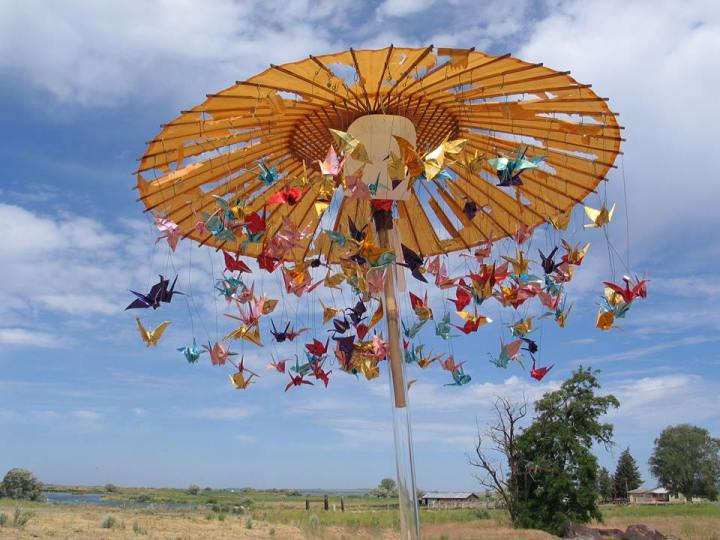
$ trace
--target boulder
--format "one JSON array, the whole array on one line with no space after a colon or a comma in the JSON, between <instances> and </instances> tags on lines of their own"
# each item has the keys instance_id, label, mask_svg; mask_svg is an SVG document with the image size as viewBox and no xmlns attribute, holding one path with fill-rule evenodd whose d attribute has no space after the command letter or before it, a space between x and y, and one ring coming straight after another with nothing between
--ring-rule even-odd
<instances>
[{"instance_id":1,"label":"boulder","mask_svg":"<svg viewBox=\"0 0 720 540\"><path fill-rule=\"evenodd\" d=\"M628 526L622 537L622 540L667 540L667 537L655 529L641 524L636 524Z\"/></svg>"},{"instance_id":2,"label":"boulder","mask_svg":"<svg viewBox=\"0 0 720 540\"><path fill-rule=\"evenodd\" d=\"M629 525L624 533L621 529L594 528L581 524L573 523L569 523L565 530L564 538L572 538L578 540L671 540L655 529L641 524Z\"/></svg>"},{"instance_id":3,"label":"boulder","mask_svg":"<svg viewBox=\"0 0 720 540\"><path fill-rule=\"evenodd\" d=\"M583 524L571 523L566 526L564 538L573 538L577 540L622 540L624 534L622 530L618 529L602 529L589 527Z\"/></svg>"}]
</instances>

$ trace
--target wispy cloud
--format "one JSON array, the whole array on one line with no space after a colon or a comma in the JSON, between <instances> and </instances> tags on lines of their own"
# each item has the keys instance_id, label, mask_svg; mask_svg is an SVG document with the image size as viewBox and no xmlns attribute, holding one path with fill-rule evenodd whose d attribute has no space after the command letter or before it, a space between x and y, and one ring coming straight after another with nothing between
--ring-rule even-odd
<instances>
[{"instance_id":1,"label":"wispy cloud","mask_svg":"<svg viewBox=\"0 0 720 540\"><path fill-rule=\"evenodd\" d=\"M0 344L7 345L14 345L43 348L61 348L67 345L67 338L46 332L32 330L21 328L0 328Z\"/></svg>"},{"instance_id":2,"label":"wispy cloud","mask_svg":"<svg viewBox=\"0 0 720 540\"><path fill-rule=\"evenodd\" d=\"M256 414L257 409L253 407L206 407L187 411L184 414L193 418L208 420L223 421L232 421L248 417Z\"/></svg>"},{"instance_id":3,"label":"wispy cloud","mask_svg":"<svg viewBox=\"0 0 720 540\"><path fill-rule=\"evenodd\" d=\"M720 341L720 336L701 336L689 336L662 342L650 346L630 348L620 352L601 355L586 356L575 361L576 364L596 364L619 361L630 360L648 356L657 353L676 348Z\"/></svg>"}]
</instances>

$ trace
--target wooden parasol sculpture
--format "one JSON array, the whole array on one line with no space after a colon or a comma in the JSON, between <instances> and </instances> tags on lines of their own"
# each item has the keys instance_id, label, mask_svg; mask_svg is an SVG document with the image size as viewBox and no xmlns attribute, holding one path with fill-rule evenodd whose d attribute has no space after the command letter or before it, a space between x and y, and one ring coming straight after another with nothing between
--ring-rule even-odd
<instances>
[{"instance_id":1,"label":"wooden parasol sculpture","mask_svg":"<svg viewBox=\"0 0 720 540\"><path fill-rule=\"evenodd\" d=\"M471 49L389 48L378 50L352 50L275 66L215 94L162 127L162 131L149 142L137 172L139 197L148 211L161 212L198 244L238 252L241 245L192 226L200 214L215 207L214 195L242 199L249 211L261 211L270 197L283 188L282 182L268 183L257 177L258 162L273 166L280 177L306 176L308 187L298 204L267 207L266 237L272 237L287 217L303 229L317 231L327 208L335 211L333 230L348 235L348 217L356 223L374 223L373 234L379 247L394 250L399 237L406 246L425 256L460 251L511 236L521 228L541 224L567 212L596 189L614 163L621 141L620 128L605 99L597 96L587 84L579 84L570 75L505 55L491 56ZM384 300L390 353L389 357L402 539L420 537L410 425L396 294L397 275L394 264L385 281ZM472 164L455 159L449 166L452 181L414 180L406 167L406 181L397 185L388 178L386 161L390 152L401 153L398 137L410 142L419 151L430 151L448 140L465 139L464 151L491 158L499 155L512 156L520 143L529 154L545 156L544 165L524 172L521 186L498 187L495 171L486 160ZM366 147L362 181L375 184L374 199L393 200L396 212L374 208L369 199L345 197L339 183L329 193L318 166L332 144L340 151L330 129L350 133ZM338 248L324 236L310 234L299 246L284 254L286 261L302 262L312 254L322 254L329 263L339 259ZM243 253L256 257L262 255L262 244L244 244ZM463 211L469 202L477 211L475 216ZM344 169L350 168L354 157L350 155Z\"/></svg>"}]
</instances>

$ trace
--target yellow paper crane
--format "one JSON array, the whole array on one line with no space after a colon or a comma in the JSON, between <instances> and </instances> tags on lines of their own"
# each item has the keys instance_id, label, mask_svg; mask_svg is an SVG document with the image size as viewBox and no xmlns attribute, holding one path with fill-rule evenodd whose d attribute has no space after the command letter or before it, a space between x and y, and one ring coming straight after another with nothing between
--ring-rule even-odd
<instances>
[{"instance_id":1,"label":"yellow paper crane","mask_svg":"<svg viewBox=\"0 0 720 540\"><path fill-rule=\"evenodd\" d=\"M591 207L585 206L584 207L585 212L591 223L583 225L586 228L599 228L609 224L613 216L615 208L615 204L608 210L604 202L600 209L595 209Z\"/></svg>"},{"instance_id":2,"label":"yellow paper crane","mask_svg":"<svg viewBox=\"0 0 720 540\"><path fill-rule=\"evenodd\" d=\"M156 345L167 327L170 325L170 321L164 321L158 325L155 329L151 331L146 329L139 318L136 318L137 326L142 339L148 347Z\"/></svg>"}]
</instances>

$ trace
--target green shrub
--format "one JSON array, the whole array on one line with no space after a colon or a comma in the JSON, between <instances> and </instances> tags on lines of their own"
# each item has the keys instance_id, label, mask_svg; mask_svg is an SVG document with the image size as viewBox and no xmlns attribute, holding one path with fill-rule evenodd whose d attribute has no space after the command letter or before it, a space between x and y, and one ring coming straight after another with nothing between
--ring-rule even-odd
<instances>
[{"instance_id":1,"label":"green shrub","mask_svg":"<svg viewBox=\"0 0 720 540\"><path fill-rule=\"evenodd\" d=\"M152 496L142 493L140 494L131 496L130 499L134 501L143 503L152 501Z\"/></svg>"},{"instance_id":2,"label":"green shrub","mask_svg":"<svg viewBox=\"0 0 720 540\"><path fill-rule=\"evenodd\" d=\"M114 493L118 492L118 487L111 483L109 483L104 486L104 488L105 492L110 493Z\"/></svg>"},{"instance_id":3,"label":"green shrub","mask_svg":"<svg viewBox=\"0 0 720 540\"><path fill-rule=\"evenodd\" d=\"M3 513L0 513L0 527L3 527L7 524L8 518L7 514Z\"/></svg>"},{"instance_id":4,"label":"green shrub","mask_svg":"<svg viewBox=\"0 0 720 540\"><path fill-rule=\"evenodd\" d=\"M480 508L481 509L476 509L473 513L475 518L480 519L491 519L491 515L488 511L488 510Z\"/></svg>"},{"instance_id":5,"label":"green shrub","mask_svg":"<svg viewBox=\"0 0 720 540\"><path fill-rule=\"evenodd\" d=\"M255 503L255 502L252 498L246 497L240 501L240 506L241 506L247 509L251 508Z\"/></svg>"},{"instance_id":6,"label":"green shrub","mask_svg":"<svg viewBox=\"0 0 720 540\"><path fill-rule=\"evenodd\" d=\"M214 518L214 514L212 513L208 513L206 516L206 520L210 521Z\"/></svg>"},{"instance_id":7,"label":"green shrub","mask_svg":"<svg viewBox=\"0 0 720 540\"><path fill-rule=\"evenodd\" d=\"M225 514L221 513L216 515L218 516L217 517L218 521L225 521Z\"/></svg>"},{"instance_id":8,"label":"green shrub","mask_svg":"<svg viewBox=\"0 0 720 540\"><path fill-rule=\"evenodd\" d=\"M185 491L187 495L197 495L199 494L201 489L199 486L195 484L191 484Z\"/></svg>"},{"instance_id":9,"label":"green shrub","mask_svg":"<svg viewBox=\"0 0 720 540\"><path fill-rule=\"evenodd\" d=\"M248 529L252 529L253 527L253 522L252 518L248 517L245 521L245 528Z\"/></svg>"},{"instance_id":10,"label":"green shrub","mask_svg":"<svg viewBox=\"0 0 720 540\"><path fill-rule=\"evenodd\" d=\"M31 512L25 511L22 507L18 507L15 508L13 520L13 526L17 528L21 528L25 526L30 519L34 514Z\"/></svg>"},{"instance_id":11,"label":"green shrub","mask_svg":"<svg viewBox=\"0 0 720 540\"><path fill-rule=\"evenodd\" d=\"M134 534L139 535L146 535L148 534L146 529L140 526L140 525L136 520L133 524L133 530Z\"/></svg>"},{"instance_id":12,"label":"green shrub","mask_svg":"<svg viewBox=\"0 0 720 540\"><path fill-rule=\"evenodd\" d=\"M11 499L40 500L42 493L42 483L28 470L24 469L14 468L7 472L0 486L0 494Z\"/></svg>"},{"instance_id":13,"label":"green shrub","mask_svg":"<svg viewBox=\"0 0 720 540\"><path fill-rule=\"evenodd\" d=\"M112 515L108 515L101 523L100 527L106 529L118 529L123 528L122 522L118 520Z\"/></svg>"},{"instance_id":14,"label":"green shrub","mask_svg":"<svg viewBox=\"0 0 720 540\"><path fill-rule=\"evenodd\" d=\"M275 534L275 530L274 528L270 528L269 530L269 534L270 536L274 536Z\"/></svg>"},{"instance_id":15,"label":"green shrub","mask_svg":"<svg viewBox=\"0 0 720 540\"><path fill-rule=\"evenodd\" d=\"M308 519L307 523L307 527L310 532L316 532L320 529L321 525L321 522L319 517L315 514L311 514Z\"/></svg>"}]
</instances>

